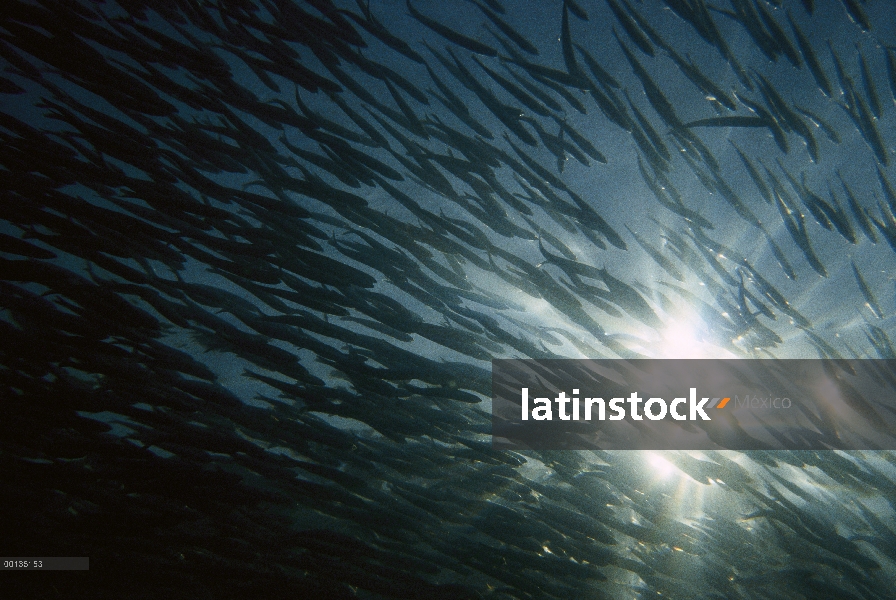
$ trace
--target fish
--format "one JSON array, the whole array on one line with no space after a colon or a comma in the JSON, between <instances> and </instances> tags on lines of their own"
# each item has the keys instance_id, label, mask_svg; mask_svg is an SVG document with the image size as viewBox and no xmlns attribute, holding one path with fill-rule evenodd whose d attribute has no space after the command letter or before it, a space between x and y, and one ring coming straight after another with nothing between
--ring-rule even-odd
<instances>
[{"instance_id":1,"label":"fish","mask_svg":"<svg viewBox=\"0 0 896 600\"><path fill-rule=\"evenodd\" d=\"M896 103L896 59L894 59L894 52L896 52L893 48L887 48L885 52L885 57L887 72L887 80L889 84L890 92L894 103Z\"/></svg>"},{"instance_id":2,"label":"fish","mask_svg":"<svg viewBox=\"0 0 896 600\"><path fill-rule=\"evenodd\" d=\"M498 29L521 49L530 54L535 55L539 54L538 48L530 42L510 25L489 8L475 0L471 0L480 10Z\"/></svg>"},{"instance_id":3,"label":"fish","mask_svg":"<svg viewBox=\"0 0 896 600\"><path fill-rule=\"evenodd\" d=\"M607 0L607 4L612 12L614 16L633 43L648 56L652 57L656 54L648 38L628 12L621 7L615 0Z\"/></svg>"},{"instance_id":4,"label":"fish","mask_svg":"<svg viewBox=\"0 0 896 600\"><path fill-rule=\"evenodd\" d=\"M524 90L485 65L474 56L473 59L479 66L485 72L497 83L532 112L541 116L548 116L551 114L548 108L541 103L538 99L530 95Z\"/></svg>"},{"instance_id":5,"label":"fish","mask_svg":"<svg viewBox=\"0 0 896 600\"><path fill-rule=\"evenodd\" d=\"M621 89L618 81L589 53L587 49L576 43L572 43L585 61L586 65L594 78L603 86L617 89Z\"/></svg>"},{"instance_id":6,"label":"fish","mask_svg":"<svg viewBox=\"0 0 896 600\"><path fill-rule=\"evenodd\" d=\"M873 116L877 119L881 119L882 109L881 102L873 79L870 73L868 65L863 54L857 43L856 48L859 62L861 79L865 94L868 99L869 107Z\"/></svg>"},{"instance_id":7,"label":"fish","mask_svg":"<svg viewBox=\"0 0 896 600\"><path fill-rule=\"evenodd\" d=\"M860 26L863 31L867 31L871 29L870 21L864 11L856 0L841 0L842 3L850 19L856 24Z\"/></svg>"},{"instance_id":8,"label":"fish","mask_svg":"<svg viewBox=\"0 0 896 600\"><path fill-rule=\"evenodd\" d=\"M883 318L884 313L880 305L863 277L854 262L852 264L852 268L855 279L866 302L865 306L879 319Z\"/></svg>"},{"instance_id":9,"label":"fish","mask_svg":"<svg viewBox=\"0 0 896 600\"><path fill-rule=\"evenodd\" d=\"M544 90L533 83L525 79L510 68L509 64L505 63L503 65L508 72L522 87L545 106L551 110L559 112L563 110L562 105L558 102Z\"/></svg>"},{"instance_id":10,"label":"fish","mask_svg":"<svg viewBox=\"0 0 896 600\"><path fill-rule=\"evenodd\" d=\"M804 139L810 158L817 163L819 158L817 144L811 131L798 114L788 106L788 104L765 78L760 75L757 79L762 93L778 121L788 130L793 131Z\"/></svg>"},{"instance_id":11,"label":"fish","mask_svg":"<svg viewBox=\"0 0 896 600\"><path fill-rule=\"evenodd\" d=\"M427 17L415 9L409 0L406 0L406 5L412 17L439 35L451 42L457 45L479 54L493 57L498 55L497 50L483 43L462 34L432 19Z\"/></svg>"},{"instance_id":12,"label":"fish","mask_svg":"<svg viewBox=\"0 0 896 600\"><path fill-rule=\"evenodd\" d=\"M683 126L676 112L674 107L668 100L660 89L641 64L619 37L614 30L614 35L626 58L632 67L641 84L648 99L652 106L668 126L674 130L681 130Z\"/></svg>"},{"instance_id":13,"label":"fish","mask_svg":"<svg viewBox=\"0 0 896 600\"><path fill-rule=\"evenodd\" d=\"M762 23L776 43L779 49L794 67L798 68L802 66L800 55L790 42L790 41L783 29L772 16L764 5L756 4L756 9Z\"/></svg>"},{"instance_id":14,"label":"fish","mask_svg":"<svg viewBox=\"0 0 896 600\"><path fill-rule=\"evenodd\" d=\"M588 13L574 0L564 0L564 4L566 9L574 15L581 20L585 21L589 21Z\"/></svg>"},{"instance_id":15,"label":"fish","mask_svg":"<svg viewBox=\"0 0 896 600\"><path fill-rule=\"evenodd\" d=\"M636 241L660 267L676 280L684 283L684 277L681 272L670 259L662 254L662 252L651 246L643 239L627 226L631 235L635 238Z\"/></svg>"},{"instance_id":16,"label":"fish","mask_svg":"<svg viewBox=\"0 0 896 600\"><path fill-rule=\"evenodd\" d=\"M770 61L776 61L783 50L780 43L769 30L767 23L769 19L768 15L761 16L759 9L753 3L742 1L733 2L731 11L715 8L713 10L738 22L746 29L757 46Z\"/></svg>"},{"instance_id":17,"label":"fish","mask_svg":"<svg viewBox=\"0 0 896 600\"><path fill-rule=\"evenodd\" d=\"M787 16L789 24L796 40L800 52L806 65L810 71L817 84L820 91L826 96L831 97L833 92L830 82L821 65L820 61L809 40L804 33L795 22L789 12Z\"/></svg>"},{"instance_id":18,"label":"fish","mask_svg":"<svg viewBox=\"0 0 896 600\"><path fill-rule=\"evenodd\" d=\"M794 104L795 109L809 119L815 126L820 128L831 142L835 144L841 144L841 139L839 133L828 123L816 114Z\"/></svg>"},{"instance_id":19,"label":"fish","mask_svg":"<svg viewBox=\"0 0 896 600\"><path fill-rule=\"evenodd\" d=\"M569 6L567 2L564 2L563 6L561 22L561 36L560 38L563 58L566 71L575 82L582 78L582 72L576 61L575 55L569 23Z\"/></svg>"},{"instance_id":20,"label":"fish","mask_svg":"<svg viewBox=\"0 0 896 600\"><path fill-rule=\"evenodd\" d=\"M564 133L570 137L578 148L588 155L592 159L602 163L607 164L608 160L606 156L598 150L588 138L581 134L573 127L568 124L566 120L562 120L553 114L554 121L559 125L562 134Z\"/></svg>"},{"instance_id":21,"label":"fish","mask_svg":"<svg viewBox=\"0 0 896 600\"><path fill-rule=\"evenodd\" d=\"M418 53L404 40L393 34L381 23L374 17L368 7L359 3L363 13L363 17L347 10L339 10L338 12L352 20L381 41L388 46L414 61L420 64L426 63L422 56Z\"/></svg>"},{"instance_id":22,"label":"fish","mask_svg":"<svg viewBox=\"0 0 896 600\"><path fill-rule=\"evenodd\" d=\"M877 238L872 229L866 211L861 207L852 191L843 179L842 175L838 172L837 174L843 190L847 197L849 207L860 228L867 238L873 243L877 243Z\"/></svg>"}]
</instances>

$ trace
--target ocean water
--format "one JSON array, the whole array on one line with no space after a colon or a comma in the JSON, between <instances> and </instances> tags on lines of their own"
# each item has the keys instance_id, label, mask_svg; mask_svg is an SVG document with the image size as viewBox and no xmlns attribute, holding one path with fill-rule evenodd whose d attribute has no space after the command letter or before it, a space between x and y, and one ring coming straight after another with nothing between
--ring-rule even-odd
<instances>
[{"instance_id":1,"label":"ocean water","mask_svg":"<svg viewBox=\"0 0 896 600\"><path fill-rule=\"evenodd\" d=\"M887 598L896 574L896 456L889 450L643 452L495 450L491 446L491 360L503 358L895 358L891 344L896 240L896 24L891 0L452 1L65 2L8 2L0 11L0 233L1 506L0 549L5 556L90 556L88 573L7 574L16 597L565 598ZM885 397L872 405L889 421L895 404Z\"/></svg>"}]
</instances>

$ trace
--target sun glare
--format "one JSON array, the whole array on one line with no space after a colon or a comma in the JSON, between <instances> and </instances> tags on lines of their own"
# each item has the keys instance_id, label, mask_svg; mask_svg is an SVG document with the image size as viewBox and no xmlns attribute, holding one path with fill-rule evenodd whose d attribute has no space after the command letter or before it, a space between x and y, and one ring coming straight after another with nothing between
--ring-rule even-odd
<instances>
[{"instance_id":1,"label":"sun glare","mask_svg":"<svg viewBox=\"0 0 896 600\"><path fill-rule=\"evenodd\" d=\"M648 456L648 462L654 470L656 476L663 479L667 478L676 472L677 468L669 461L657 454L651 453Z\"/></svg>"},{"instance_id":2,"label":"sun glare","mask_svg":"<svg viewBox=\"0 0 896 600\"><path fill-rule=\"evenodd\" d=\"M653 349L655 358L672 359L702 359L725 358L737 358L734 354L723 348L715 345L703 339L699 332L704 328L700 328L698 319L676 319L660 332L660 338L655 344Z\"/></svg>"}]
</instances>

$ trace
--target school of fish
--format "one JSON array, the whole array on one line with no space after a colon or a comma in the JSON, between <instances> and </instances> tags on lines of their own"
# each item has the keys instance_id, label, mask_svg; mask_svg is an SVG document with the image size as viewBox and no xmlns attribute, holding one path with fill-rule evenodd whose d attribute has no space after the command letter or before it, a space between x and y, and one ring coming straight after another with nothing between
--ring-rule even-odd
<instances>
[{"instance_id":1,"label":"school of fish","mask_svg":"<svg viewBox=\"0 0 896 600\"><path fill-rule=\"evenodd\" d=\"M380 2L341 0L6 0L0 10L0 449L1 547L7 556L90 556L90 574L44 574L2 583L20 598L346 598L382 599L691 598L891 598L896 577L896 452L882 451L510 452L490 445L492 358L894 358L896 233L896 27L890 0L480 0ZM891 420L896 407L884 399L852 398L855 410Z\"/></svg>"}]
</instances>

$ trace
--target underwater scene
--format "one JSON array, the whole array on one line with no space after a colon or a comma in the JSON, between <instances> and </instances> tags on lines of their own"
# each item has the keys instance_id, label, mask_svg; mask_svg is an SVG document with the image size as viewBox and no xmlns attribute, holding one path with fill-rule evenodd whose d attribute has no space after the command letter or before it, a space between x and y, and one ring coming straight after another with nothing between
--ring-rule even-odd
<instances>
[{"instance_id":1,"label":"underwater scene","mask_svg":"<svg viewBox=\"0 0 896 600\"><path fill-rule=\"evenodd\" d=\"M89 557L89 571L0 574L8 598L542 599L747 598L896 598L896 445L840 443L837 417L812 421L825 449L549 450L500 447L492 439L492 361L506 359L876 359L891 393L896 387L896 238L896 3L892 0L4 0L0 5L0 551L4 557ZM896 393L870 399L855 393L847 405L873 423L896 416Z\"/></svg>"}]
</instances>

